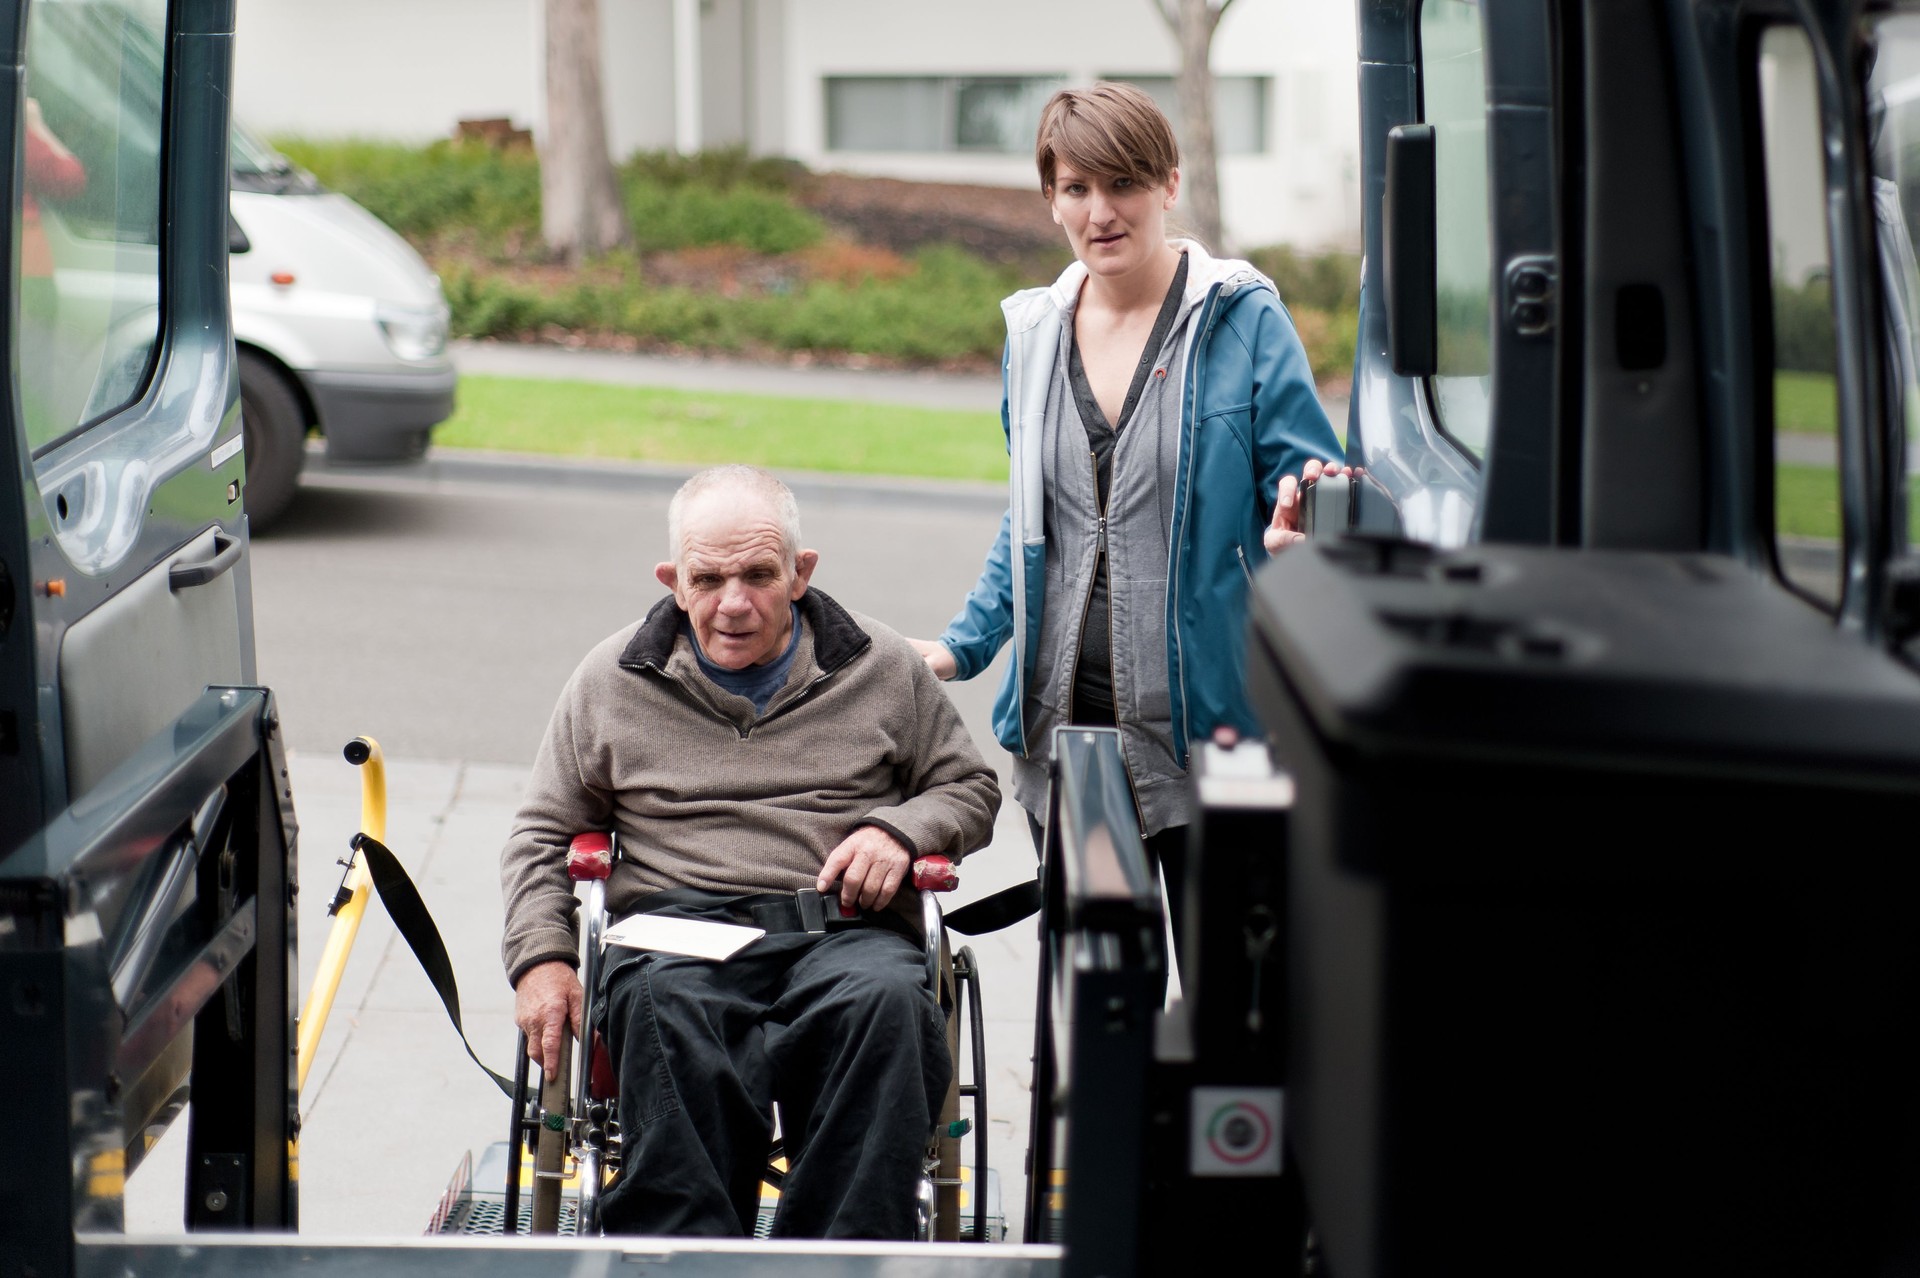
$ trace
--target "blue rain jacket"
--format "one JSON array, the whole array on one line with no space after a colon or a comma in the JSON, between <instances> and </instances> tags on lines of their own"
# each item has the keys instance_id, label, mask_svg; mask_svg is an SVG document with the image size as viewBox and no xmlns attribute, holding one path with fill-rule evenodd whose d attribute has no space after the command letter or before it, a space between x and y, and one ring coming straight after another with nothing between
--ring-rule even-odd
<instances>
[{"instance_id":1,"label":"blue rain jacket","mask_svg":"<svg viewBox=\"0 0 1920 1278\"><path fill-rule=\"evenodd\" d=\"M1223 725L1260 736L1245 689L1246 592L1253 572L1268 558L1262 542L1283 474L1299 475L1307 460L1339 461L1343 453L1318 400L1306 353L1272 282L1245 262L1210 258L1197 244L1180 243L1189 255L1188 293L1197 298L1182 359L1183 403L1175 484L1166 606L1166 635L1175 759L1187 767L1188 743ZM940 640L955 657L959 679L978 675L1010 639L1015 649L993 713L996 737L1022 758L1046 745L1026 740L1026 704L1044 604L1045 556L1042 423L1065 316L1088 273L1077 261L1050 287L1021 291L1002 302L1009 332L1003 363L1002 421L1011 460L1008 508L978 580Z\"/></svg>"}]
</instances>

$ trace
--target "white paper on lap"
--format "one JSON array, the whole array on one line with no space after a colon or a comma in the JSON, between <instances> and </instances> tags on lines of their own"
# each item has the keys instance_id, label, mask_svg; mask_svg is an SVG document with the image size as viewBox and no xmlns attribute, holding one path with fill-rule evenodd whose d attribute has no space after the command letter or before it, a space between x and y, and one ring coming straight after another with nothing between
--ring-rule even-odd
<instances>
[{"instance_id":1,"label":"white paper on lap","mask_svg":"<svg viewBox=\"0 0 1920 1278\"><path fill-rule=\"evenodd\" d=\"M719 922L636 913L606 930L604 942L644 950L666 952L720 961L727 959L765 934L765 929Z\"/></svg>"}]
</instances>

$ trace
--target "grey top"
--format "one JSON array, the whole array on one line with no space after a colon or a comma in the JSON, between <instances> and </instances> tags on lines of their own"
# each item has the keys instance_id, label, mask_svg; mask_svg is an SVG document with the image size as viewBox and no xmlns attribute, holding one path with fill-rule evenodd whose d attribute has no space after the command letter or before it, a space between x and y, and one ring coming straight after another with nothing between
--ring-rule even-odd
<instances>
[{"instance_id":1,"label":"grey top","mask_svg":"<svg viewBox=\"0 0 1920 1278\"><path fill-rule=\"evenodd\" d=\"M1071 722L1073 683L1087 606L1104 551L1108 590L1113 707L1145 834L1189 822L1192 811L1184 773L1173 755L1166 626L1169 555L1184 376L1196 306L1183 290L1126 424L1114 440L1104 518L1101 509L1096 461L1073 393L1071 363L1073 309L1066 310L1042 423L1044 467L1045 595L1034 672L1024 711L1030 740L1045 741L1054 728ZM1014 760L1014 797L1030 812L1045 816L1047 765L1043 750Z\"/></svg>"},{"instance_id":2,"label":"grey top","mask_svg":"<svg viewBox=\"0 0 1920 1278\"><path fill-rule=\"evenodd\" d=\"M1110 488L1112 456L1116 438L1126 427L1158 364L1178 311L1187 276L1187 256L1180 253L1176 272L1139 358L1117 420L1109 422L1091 386L1082 362L1077 332L1071 334L1068 369L1071 389L1095 464L1099 510L1104 516ZM1109 568L1104 552L1098 555L1081 629L1069 707L1073 723L1109 727L1117 722L1113 695Z\"/></svg>"}]
</instances>

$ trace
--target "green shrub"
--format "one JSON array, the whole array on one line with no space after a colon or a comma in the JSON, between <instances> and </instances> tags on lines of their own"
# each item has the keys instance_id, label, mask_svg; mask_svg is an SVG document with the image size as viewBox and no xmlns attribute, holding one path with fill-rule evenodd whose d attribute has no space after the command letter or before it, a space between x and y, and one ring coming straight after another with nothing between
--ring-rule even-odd
<instances>
[{"instance_id":1,"label":"green shrub","mask_svg":"<svg viewBox=\"0 0 1920 1278\"><path fill-rule=\"evenodd\" d=\"M635 278L603 278L558 288L464 265L447 272L446 289L458 336L507 338L536 335L549 328L629 336L646 343L728 352L763 350L838 352L920 363L998 359L1005 338L999 300L1026 281L954 247L925 249L913 258L913 271L904 278L813 282L790 292L728 296L682 288L654 288ZM1342 377L1352 370L1357 333L1357 313L1298 306L1290 308L1316 378Z\"/></svg>"},{"instance_id":2,"label":"green shrub","mask_svg":"<svg viewBox=\"0 0 1920 1278\"><path fill-rule=\"evenodd\" d=\"M741 147L703 151L689 157L665 151L635 153L619 166L623 181L672 188L695 186L717 189L744 187L779 193L793 190L807 174L805 168L796 161L778 157L752 157Z\"/></svg>"},{"instance_id":3,"label":"green shrub","mask_svg":"<svg viewBox=\"0 0 1920 1278\"><path fill-rule=\"evenodd\" d=\"M1273 279L1282 298L1290 308L1312 308L1337 314L1357 311L1360 286L1360 258L1358 254L1339 251L1304 253L1287 245L1251 250L1247 255L1252 264Z\"/></svg>"},{"instance_id":4,"label":"green shrub","mask_svg":"<svg viewBox=\"0 0 1920 1278\"><path fill-rule=\"evenodd\" d=\"M1780 369L1831 374L1835 372L1835 332L1829 280L1817 276L1798 289L1777 284L1773 287L1773 309L1775 368Z\"/></svg>"},{"instance_id":5,"label":"green shrub","mask_svg":"<svg viewBox=\"0 0 1920 1278\"><path fill-rule=\"evenodd\" d=\"M466 243L497 255L512 237L527 246L538 242L540 211L540 165L534 152L442 141L422 147L361 140L332 141L284 139L276 143L291 160L313 171L322 182L354 199L418 245L438 240ZM619 169L639 252L731 243L765 255L793 252L819 242L825 232L820 220L794 204L789 193L797 166L787 160L750 158L734 149L683 157L654 154L636 155Z\"/></svg>"},{"instance_id":6,"label":"green shrub","mask_svg":"<svg viewBox=\"0 0 1920 1278\"><path fill-rule=\"evenodd\" d=\"M923 362L998 356L1004 332L997 300L1014 285L1000 272L956 249L928 249L915 258L915 271L903 279L854 283L817 282L789 293L730 297L678 288L650 288L637 281L580 283L557 289L467 267L449 271L445 284L456 334L471 337L512 337L540 332L549 326L632 336L642 341L724 351L753 349L824 350Z\"/></svg>"},{"instance_id":7,"label":"green shrub","mask_svg":"<svg viewBox=\"0 0 1920 1278\"><path fill-rule=\"evenodd\" d=\"M746 186L717 189L692 184L662 185L642 179L629 179L625 194L638 250L651 251L724 244L737 245L762 254L792 253L820 241L825 230L818 218L792 204L784 195Z\"/></svg>"},{"instance_id":8,"label":"green shrub","mask_svg":"<svg viewBox=\"0 0 1920 1278\"><path fill-rule=\"evenodd\" d=\"M473 143L436 142L424 147L363 140L327 141L279 138L274 144L294 162L312 171L324 184L349 196L416 244L440 236L464 233L491 241L516 233L526 236L537 235L540 211L539 167L536 157L527 150L500 150Z\"/></svg>"},{"instance_id":9,"label":"green shrub","mask_svg":"<svg viewBox=\"0 0 1920 1278\"><path fill-rule=\"evenodd\" d=\"M1348 376L1352 373L1357 341L1358 316L1355 310L1333 312L1305 306L1289 307L1302 343L1306 349L1311 369L1316 380Z\"/></svg>"}]
</instances>

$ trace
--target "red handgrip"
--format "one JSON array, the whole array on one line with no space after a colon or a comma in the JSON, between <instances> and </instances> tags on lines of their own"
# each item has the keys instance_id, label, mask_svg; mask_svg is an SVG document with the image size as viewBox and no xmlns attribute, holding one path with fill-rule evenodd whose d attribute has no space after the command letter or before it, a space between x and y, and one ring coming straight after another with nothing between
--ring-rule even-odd
<instances>
[{"instance_id":1,"label":"red handgrip","mask_svg":"<svg viewBox=\"0 0 1920 1278\"><path fill-rule=\"evenodd\" d=\"M912 867L913 884L916 889L940 892L952 891L958 887L957 869L949 859L940 855L932 855L915 860Z\"/></svg>"},{"instance_id":2,"label":"red handgrip","mask_svg":"<svg viewBox=\"0 0 1920 1278\"><path fill-rule=\"evenodd\" d=\"M576 834L570 844L567 861L569 877L574 881L604 880L610 877L612 862L612 843L609 834L602 830Z\"/></svg>"}]
</instances>

